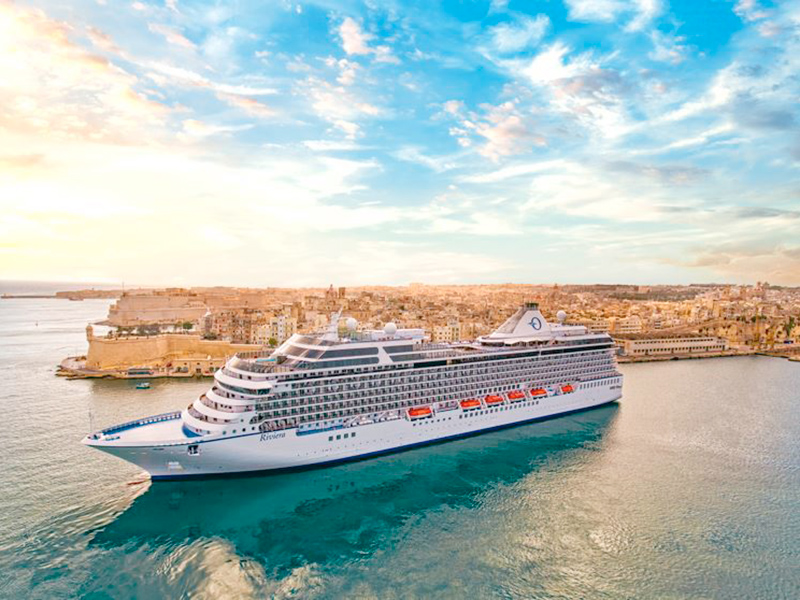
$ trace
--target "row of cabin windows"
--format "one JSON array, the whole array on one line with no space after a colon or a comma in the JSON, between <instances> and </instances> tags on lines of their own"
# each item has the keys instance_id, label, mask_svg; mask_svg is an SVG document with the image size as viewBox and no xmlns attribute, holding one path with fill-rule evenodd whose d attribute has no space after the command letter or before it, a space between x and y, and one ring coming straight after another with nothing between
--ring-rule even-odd
<instances>
[{"instance_id":1,"label":"row of cabin windows","mask_svg":"<svg viewBox=\"0 0 800 600\"><path fill-rule=\"evenodd\" d=\"M509 357L485 356L478 356L449 366L466 367L486 366L499 359L510 361L530 360L531 354ZM613 346L609 345L590 350L565 352L566 349L547 354L539 358L540 361L568 358L585 355L591 353L602 353ZM350 375L354 372L365 372L371 376L376 372L395 369L392 365L387 365L368 368L359 368L340 371L335 370L320 376L340 375ZM290 381L308 377L317 378L316 374L290 373L283 377L278 376L280 381ZM246 376L224 369L224 373L240 379L252 380L252 376ZM422 366L419 368L430 369L431 367ZM331 364L330 366L344 366Z\"/></svg>"},{"instance_id":2,"label":"row of cabin windows","mask_svg":"<svg viewBox=\"0 0 800 600\"><path fill-rule=\"evenodd\" d=\"M321 407L325 405L336 404L338 409L344 406L361 406L377 402L392 401L393 397L407 401L423 398L435 397L440 400L449 399L456 399L464 394L496 391L507 392L520 388L519 376L503 374L494 381L476 380L473 384L469 381L442 382L438 385L412 385L386 386L380 390L382 394L376 394L371 390L350 392L346 391L318 396L309 396L295 400L277 400L256 406L260 410L298 407L309 408ZM570 370L556 378L552 376L545 379L533 378L533 382L540 382L545 385L558 383L561 378L568 380L576 376L596 375L605 372L610 372L608 368L592 368L594 369ZM448 387L440 393L436 390L444 385ZM390 389L395 386L402 389Z\"/></svg>"},{"instance_id":3,"label":"row of cabin windows","mask_svg":"<svg viewBox=\"0 0 800 600\"><path fill-rule=\"evenodd\" d=\"M352 438L356 437L356 432L350 433L338 434L335 436L335 440L348 439L348 437ZM330 442L334 441L334 436L330 436L329 435L328 440Z\"/></svg>"},{"instance_id":4,"label":"row of cabin windows","mask_svg":"<svg viewBox=\"0 0 800 600\"><path fill-rule=\"evenodd\" d=\"M391 386L422 387L434 387L438 384L446 383L454 378L458 378L459 382L467 382L473 379L481 379L486 375L511 375L522 372L533 374L546 372L563 374L579 369L587 374L601 372L614 365L609 359L596 358L576 363L561 365L545 366L538 364L531 364L515 365L485 372L471 373L466 374L457 372L429 374L399 373L391 377L392 382L369 381L338 383L298 384L294 390L276 394L276 398L280 399L310 395L303 389L308 387L312 395L363 391L367 392L375 388L386 388Z\"/></svg>"},{"instance_id":5,"label":"row of cabin windows","mask_svg":"<svg viewBox=\"0 0 800 600\"><path fill-rule=\"evenodd\" d=\"M403 390L388 390L381 394L356 394L345 392L328 397L308 397L301 400L279 401L257 406L257 410L276 410L285 415L298 415L328 409L338 410L354 407L362 407L380 403L396 404L398 402L405 404L421 401L441 402L448 400L456 400L469 395L482 395L494 392L507 392L519 389L521 383L515 378L514 382L502 381L505 377L493 382L480 382L484 385L471 385L460 382L447 388L447 393L438 393L432 389L415 388L407 392ZM563 384L562 377L549 377L545 379L533 379L532 386ZM581 372L581 375L595 374L594 370ZM613 375L617 373L602 369L597 373L606 372Z\"/></svg>"},{"instance_id":6,"label":"row of cabin windows","mask_svg":"<svg viewBox=\"0 0 800 600\"><path fill-rule=\"evenodd\" d=\"M541 364L513 365L504 366L501 370L493 369L493 375L500 375L502 379L509 377L516 373L522 372L533 376L547 370L549 375L559 374L564 375L570 374L579 375L598 374L609 370L614 364L608 360L598 360L594 357L588 357L588 361L584 360L577 364L571 360L572 364L561 364L555 369L551 368L545 369ZM417 392L432 391L423 388L435 388L437 383L442 384L449 384L446 380L460 374L451 372L452 373L435 373L421 374L399 373L392 374L392 379L403 377L406 381L400 380L386 382L380 387L387 388L397 386L406 390L389 390L388 393L398 393L402 391L408 391L412 388ZM481 377L470 374L469 378L464 376L459 382L459 388L463 388L473 380L478 381ZM280 393L280 398L296 397L304 392L298 391ZM367 389L363 389L363 393L356 394L356 398L365 396L376 385L370 385ZM290 406L289 402L284 401L279 404L272 401L268 404L273 404L276 408ZM352 389L350 385L340 385L334 386L338 389ZM430 381L431 383L412 385L417 380L424 382ZM515 385L507 385L502 389L511 389ZM337 401L333 398L322 400L326 402ZM325 386L316 385L314 391ZM594 368L587 368L590 364ZM339 400L344 399L339 396ZM308 399L307 395L304 400Z\"/></svg>"},{"instance_id":7,"label":"row of cabin windows","mask_svg":"<svg viewBox=\"0 0 800 600\"><path fill-rule=\"evenodd\" d=\"M356 380L349 376L346 384L332 382L328 385L334 385L338 388L361 389L373 387L385 387L380 380L389 379L395 379L394 385L408 385L412 383L430 382L430 384L455 377L463 378L513 372L524 370L529 371L533 368L535 372L565 373L578 368L583 368L590 372L600 372L605 367L614 365L608 355L595 356L586 357L581 361L558 362L544 361L537 361L533 364L529 361L515 364L503 365L499 368L494 365L487 365L481 368L472 369L467 373L463 373L464 369L439 369L418 373L399 372L377 375L371 374L363 375ZM292 397L303 393L302 389L310 386L315 393L320 388L325 388L325 382L295 382L295 390L276 394L278 398ZM272 390L248 390L219 382L222 387L241 393L258 394L267 394ZM595 369L588 369L591 365Z\"/></svg>"}]
</instances>

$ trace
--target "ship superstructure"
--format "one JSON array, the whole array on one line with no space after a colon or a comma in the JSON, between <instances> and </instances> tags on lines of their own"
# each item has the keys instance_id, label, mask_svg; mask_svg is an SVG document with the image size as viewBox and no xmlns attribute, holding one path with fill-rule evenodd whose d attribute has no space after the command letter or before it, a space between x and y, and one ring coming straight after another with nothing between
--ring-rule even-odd
<instances>
[{"instance_id":1,"label":"ship superstructure","mask_svg":"<svg viewBox=\"0 0 800 600\"><path fill-rule=\"evenodd\" d=\"M534 303L526 303L496 331L473 342L434 344L427 342L421 329L399 329L390 322L383 330L357 332L354 319L348 319L345 334L339 334L339 315L334 315L328 330L314 335L295 334L275 350L234 356L215 374L213 386L182 411L147 418L109 428L85 437L83 442L141 466L155 479L163 479L300 468L355 459L555 416L613 402L621 397L622 377L616 366L613 342L607 334L591 333L585 327L565 324L565 315L559 312L559 323L548 323Z\"/></svg>"}]
</instances>

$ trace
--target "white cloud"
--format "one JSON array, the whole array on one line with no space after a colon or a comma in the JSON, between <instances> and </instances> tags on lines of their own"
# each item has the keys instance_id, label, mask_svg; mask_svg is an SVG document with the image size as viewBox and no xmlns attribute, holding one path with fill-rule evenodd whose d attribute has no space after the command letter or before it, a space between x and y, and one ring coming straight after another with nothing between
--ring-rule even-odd
<instances>
[{"instance_id":1,"label":"white cloud","mask_svg":"<svg viewBox=\"0 0 800 600\"><path fill-rule=\"evenodd\" d=\"M534 84L547 84L557 80L568 78L588 71L593 65L589 53L581 54L568 61L564 59L570 53L570 48L562 42L555 42L534 57L526 66L521 69L522 74Z\"/></svg>"},{"instance_id":2,"label":"white cloud","mask_svg":"<svg viewBox=\"0 0 800 600\"><path fill-rule=\"evenodd\" d=\"M570 123L576 123L588 129L592 133L599 133L603 139L611 140L625 135L632 127L627 116L626 103L627 85L618 71L601 67L602 58L596 59L590 51L570 56L570 48L562 42L555 42L544 49L527 63L522 61L507 61L506 66L520 75L532 85L547 92L539 101L546 104L547 112L559 114L568 118Z\"/></svg>"},{"instance_id":3,"label":"white cloud","mask_svg":"<svg viewBox=\"0 0 800 600\"><path fill-rule=\"evenodd\" d=\"M385 241L367 241L352 243L335 253L319 254L301 253L293 266L286 265L287 272L276 274L285 278L278 281L290 281L297 285L320 285L320 273L354 285L370 285L403 284L418 282L434 284L461 283L465 281L486 281L508 276L518 265L507 258L495 258L479 252L461 252L426 244ZM429 260L434 253L437 260Z\"/></svg>"},{"instance_id":4,"label":"white cloud","mask_svg":"<svg viewBox=\"0 0 800 600\"><path fill-rule=\"evenodd\" d=\"M183 133L187 139L192 138L201 138L214 135L231 133L250 129L252 125L227 126L221 125L215 125L192 119L187 119L182 122Z\"/></svg>"},{"instance_id":5,"label":"white cloud","mask_svg":"<svg viewBox=\"0 0 800 600\"><path fill-rule=\"evenodd\" d=\"M770 12L762 8L757 0L739 0L734 7L734 12L743 20L747 22L757 21L766 18Z\"/></svg>"},{"instance_id":6,"label":"white cloud","mask_svg":"<svg viewBox=\"0 0 800 600\"><path fill-rule=\"evenodd\" d=\"M391 50L389 46L384 45L375 47L375 61L381 63L397 64L401 64L401 62L397 57L393 55Z\"/></svg>"},{"instance_id":7,"label":"white cloud","mask_svg":"<svg viewBox=\"0 0 800 600\"><path fill-rule=\"evenodd\" d=\"M443 105L444 111L452 115L457 115L464 107L463 101L457 100L447 100Z\"/></svg>"},{"instance_id":8,"label":"white cloud","mask_svg":"<svg viewBox=\"0 0 800 600\"><path fill-rule=\"evenodd\" d=\"M151 135L150 127L157 127L166 120L171 109L143 91L138 77L106 57L89 50L72 39L80 36L69 24L49 18L43 11L2 3L0 7L0 107L0 131L27 131L48 140L73 139L130 141ZM102 45L106 52L117 48L111 38L95 29L86 31L92 46Z\"/></svg>"},{"instance_id":9,"label":"white cloud","mask_svg":"<svg viewBox=\"0 0 800 600\"><path fill-rule=\"evenodd\" d=\"M550 161L531 162L511 165L494 171L466 176L460 180L466 183L494 183L539 172L546 171L565 166L565 162L561 160L552 160Z\"/></svg>"},{"instance_id":10,"label":"white cloud","mask_svg":"<svg viewBox=\"0 0 800 600\"><path fill-rule=\"evenodd\" d=\"M358 124L353 122L342 119L333 119L332 121L333 125L343 132L349 140L355 139L360 133L360 128Z\"/></svg>"},{"instance_id":11,"label":"white cloud","mask_svg":"<svg viewBox=\"0 0 800 600\"><path fill-rule=\"evenodd\" d=\"M337 82L343 85L352 85L355 81L356 73L359 66L355 63L343 59L339 61L339 66L341 70L339 77L337 77Z\"/></svg>"},{"instance_id":12,"label":"white cloud","mask_svg":"<svg viewBox=\"0 0 800 600\"><path fill-rule=\"evenodd\" d=\"M646 27L663 12L663 0L565 0L569 13L569 19L574 21L596 23L609 23L614 22L624 15L632 15L632 18L624 28L628 31L640 31Z\"/></svg>"},{"instance_id":13,"label":"white cloud","mask_svg":"<svg viewBox=\"0 0 800 600\"><path fill-rule=\"evenodd\" d=\"M422 153L418 148L407 146L397 151L395 155L398 159L422 165L438 173L441 173L456 168L456 164L451 157L433 157Z\"/></svg>"},{"instance_id":14,"label":"white cloud","mask_svg":"<svg viewBox=\"0 0 800 600\"><path fill-rule=\"evenodd\" d=\"M393 55L390 47L386 45L370 46L370 42L375 39L374 35L363 31L359 23L350 17L346 17L340 26L338 32L342 42L342 46L345 52L349 55L374 55L376 62L399 64L399 59Z\"/></svg>"},{"instance_id":15,"label":"white cloud","mask_svg":"<svg viewBox=\"0 0 800 600\"><path fill-rule=\"evenodd\" d=\"M662 62L668 62L673 64L677 64L685 60L688 49L684 43L685 37L668 34L653 30L650 35L654 48L648 55L651 59Z\"/></svg>"},{"instance_id":16,"label":"white cloud","mask_svg":"<svg viewBox=\"0 0 800 600\"><path fill-rule=\"evenodd\" d=\"M663 12L663 5L662 0L633 0L633 7L636 12L632 20L627 25L625 29L628 31L639 31L645 28Z\"/></svg>"},{"instance_id":17,"label":"white cloud","mask_svg":"<svg viewBox=\"0 0 800 600\"><path fill-rule=\"evenodd\" d=\"M529 184L529 199L525 206L526 210L541 212L557 212L572 216L618 222L655 222L664 220L664 214L660 207L665 204L675 204L675 200L658 180L649 184L638 177L615 171L611 172L605 167L597 167L572 161L563 161L550 169L535 175ZM688 207L695 204L693 200L687 198L684 202Z\"/></svg>"},{"instance_id":18,"label":"white cloud","mask_svg":"<svg viewBox=\"0 0 800 600\"><path fill-rule=\"evenodd\" d=\"M253 116L261 118L269 118L274 117L278 114L276 110L263 102L255 99L234 94L230 94L218 93L217 96L220 100Z\"/></svg>"},{"instance_id":19,"label":"white cloud","mask_svg":"<svg viewBox=\"0 0 800 600\"><path fill-rule=\"evenodd\" d=\"M148 76L164 84L170 83L194 87L207 88L218 93L251 96L275 95L279 92L273 87L267 87L262 85L242 84L230 84L213 81L202 75L190 70L168 64L156 62L147 62L142 65L151 71Z\"/></svg>"},{"instance_id":20,"label":"white cloud","mask_svg":"<svg viewBox=\"0 0 800 600\"><path fill-rule=\"evenodd\" d=\"M620 0L564 0L569 12L569 19L582 22L611 22L615 20L619 14L625 12L628 8L627 2Z\"/></svg>"},{"instance_id":21,"label":"white cloud","mask_svg":"<svg viewBox=\"0 0 800 600\"><path fill-rule=\"evenodd\" d=\"M348 88L337 86L316 78L309 78L301 89L311 98L313 108L319 117L329 122L345 133L348 138L355 139L360 133L360 127L358 121L363 118L378 117L382 111L377 107L360 99Z\"/></svg>"},{"instance_id":22,"label":"white cloud","mask_svg":"<svg viewBox=\"0 0 800 600\"><path fill-rule=\"evenodd\" d=\"M541 41L550 25L550 20L545 14L540 14L533 18L522 16L513 22L500 24L490 28L489 33L494 49L501 53L510 53L517 52L536 45Z\"/></svg>"},{"instance_id":23,"label":"white cloud","mask_svg":"<svg viewBox=\"0 0 800 600\"><path fill-rule=\"evenodd\" d=\"M446 113L457 119L458 126L449 128L449 132L463 148L473 145L471 136L477 136L486 142L478 148L478 152L494 161L504 157L530 150L534 146L545 146L546 142L545 137L535 131L530 116L520 112L514 101L508 101L496 106L482 104L483 114L475 112L463 113L463 104L459 101L449 101L444 105Z\"/></svg>"},{"instance_id":24,"label":"white cloud","mask_svg":"<svg viewBox=\"0 0 800 600\"><path fill-rule=\"evenodd\" d=\"M196 49L196 44L184 36L181 32L174 28L161 24L149 24L148 27L150 31L162 35L170 44L187 49L192 50Z\"/></svg>"},{"instance_id":25,"label":"white cloud","mask_svg":"<svg viewBox=\"0 0 800 600\"><path fill-rule=\"evenodd\" d=\"M347 151L364 149L365 148L351 141L333 140L305 140L302 144L313 151L321 152L334 151Z\"/></svg>"},{"instance_id":26,"label":"white cloud","mask_svg":"<svg viewBox=\"0 0 800 600\"><path fill-rule=\"evenodd\" d=\"M663 153L675 150L684 149L707 144L712 140L720 136L733 132L735 129L731 123L726 123L705 130L697 134L685 136L671 142L663 146L653 149L642 149L631 152L633 154L638 155Z\"/></svg>"},{"instance_id":27,"label":"white cloud","mask_svg":"<svg viewBox=\"0 0 800 600\"><path fill-rule=\"evenodd\" d=\"M515 106L510 101L499 106L491 108L484 121L477 123L474 132L486 139L486 144L479 149L480 153L495 161L501 157L516 154L528 150L533 146L542 146L547 145L544 137L534 132L531 123L517 111Z\"/></svg>"},{"instance_id":28,"label":"white cloud","mask_svg":"<svg viewBox=\"0 0 800 600\"><path fill-rule=\"evenodd\" d=\"M339 34L342 40L342 44L343 48L347 54L363 55L370 54L374 50L369 47L368 42L375 37L363 31L358 23L350 17L346 17L340 26L339 30Z\"/></svg>"}]
</instances>

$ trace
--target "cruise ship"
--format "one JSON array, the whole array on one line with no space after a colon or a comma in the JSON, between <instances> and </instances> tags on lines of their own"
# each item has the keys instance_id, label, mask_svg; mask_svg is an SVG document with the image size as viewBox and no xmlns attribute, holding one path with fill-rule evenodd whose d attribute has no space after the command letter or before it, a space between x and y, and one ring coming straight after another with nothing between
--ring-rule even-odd
<instances>
[{"instance_id":1,"label":"cruise ship","mask_svg":"<svg viewBox=\"0 0 800 600\"><path fill-rule=\"evenodd\" d=\"M215 374L212 386L182 411L147 417L86 435L83 443L143 467L154 480L191 478L308 468L373 456L581 411L617 401L622 395L622 376L617 369L613 340L606 334L589 332L584 326L566 324L566 314L559 310L556 323L548 323L535 303L527 303L495 331L472 342L438 344L427 342L421 329L399 329L391 322L381 330L359 331L355 319L347 318L340 334L341 312L333 315L328 330L313 335L295 334L273 351L238 354Z\"/></svg>"}]
</instances>

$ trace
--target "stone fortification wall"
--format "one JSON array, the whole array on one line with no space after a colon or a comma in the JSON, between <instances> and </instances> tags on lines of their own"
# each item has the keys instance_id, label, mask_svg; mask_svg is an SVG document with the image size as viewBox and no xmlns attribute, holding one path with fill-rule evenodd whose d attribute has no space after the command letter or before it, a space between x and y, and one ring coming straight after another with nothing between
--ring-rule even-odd
<instances>
[{"instance_id":1,"label":"stone fortification wall","mask_svg":"<svg viewBox=\"0 0 800 600\"><path fill-rule=\"evenodd\" d=\"M193 295L168 295L134 296L125 295L109 308L108 323L114 326L132 326L150 323L174 323L180 321L197 321L206 313L207 309L201 298Z\"/></svg>"},{"instance_id":2,"label":"stone fortification wall","mask_svg":"<svg viewBox=\"0 0 800 600\"><path fill-rule=\"evenodd\" d=\"M89 348L86 361L86 368L99 370L127 368L134 366L160 366L175 361L196 358L224 358L239 352L256 350L258 346L243 344L233 344L229 342L213 340L203 340L199 335L167 334L143 337L115 338L98 338L88 333Z\"/></svg>"},{"instance_id":3,"label":"stone fortification wall","mask_svg":"<svg viewBox=\"0 0 800 600\"><path fill-rule=\"evenodd\" d=\"M224 295L204 296L203 300L205 305L214 310L221 310L233 308L244 308L267 309L275 305L274 299L269 296L262 293L243 293L234 295Z\"/></svg>"},{"instance_id":4,"label":"stone fortification wall","mask_svg":"<svg viewBox=\"0 0 800 600\"><path fill-rule=\"evenodd\" d=\"M222 294L209 295L185 293L181 294L123 295L115 304L110 307L107 321L109 325L126 327L154 323L171 324L181 321L197 321L203 317L208 310L215 311L236 308L266 309L274 306L274 300L262 293Z\"/></svg>"}]
</instances>

